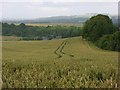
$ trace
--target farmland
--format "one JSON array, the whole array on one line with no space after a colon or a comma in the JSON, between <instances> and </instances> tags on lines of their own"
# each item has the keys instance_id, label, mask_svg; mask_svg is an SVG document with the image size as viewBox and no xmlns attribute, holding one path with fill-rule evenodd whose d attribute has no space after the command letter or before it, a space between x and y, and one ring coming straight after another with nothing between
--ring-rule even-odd
<instances>
[{"instance_id":1,"label":"farmland","mask_svg":"<svg viewBox=\"0 0 120 90\"><path fill-rule=\"evenodd\" d=\"M33 24L35 23L31 24L28 23L25 25L30 26L58 26L56 25L65 26L75 26L82 27L84 25L81 23L43 23ZM18 25L17 23L16 25Z\"/></svg>"},{"instance_id":2,"label":"farmland","mask_svg":"<svg viewBox=\"0 0 120 90\"><path fill-rule=\"evenodd\" d=\"M3 88L33 88L85 88L110 88L117 87L117 72L118 54L117 52L102 50L97 48L92 44L82 39L82 37L76 37L72 38L69 38L53 40L33 41L3 41L3 45L2 47L3 51L2 72Z\"/></svg>"}]
</instances>

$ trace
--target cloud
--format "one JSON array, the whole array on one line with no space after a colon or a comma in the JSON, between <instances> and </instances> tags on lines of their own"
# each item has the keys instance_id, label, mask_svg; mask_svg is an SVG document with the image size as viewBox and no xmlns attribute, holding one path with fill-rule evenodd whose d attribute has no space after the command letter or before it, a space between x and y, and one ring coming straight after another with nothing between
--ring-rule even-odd
<instances>
[{"instance_id":1,"label":"cloud","mask_svg":"<svg viewBox=\"0 0 120 90\"><path fill-rule=\"evenodd\" d=\"M56 3L61 2L119 2L119 0L113 0L115 1L111 0L1 0L0 2L52 2Z\"/></svg>"},{"instance_id":2,"label":"cloud","mask_svg":"<svg viewBox=\"0 0 120 90\"><path fill-rule=\"evenodd\" d=\"M2 11L3 15L3 18L10 18L17 19L15 18L24 19L29 19L42 17L55 16L78 15L89 13L102 13L117 14L118 10L117 2L112 3L110 2L98 2L100 3L96 2L58 2L60 3L56 2L41 2L37 3L33 2L35 3L27 2L18 2L20 3L16 2L7 2L5 3L6 2L2 3L3 7L3 13Z\"/></svg>"}]
</instances>

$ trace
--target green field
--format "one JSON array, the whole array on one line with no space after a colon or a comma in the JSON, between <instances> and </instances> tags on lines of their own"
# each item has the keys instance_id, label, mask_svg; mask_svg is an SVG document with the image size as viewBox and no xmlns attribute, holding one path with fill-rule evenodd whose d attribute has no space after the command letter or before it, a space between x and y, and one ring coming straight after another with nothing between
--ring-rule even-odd
<instances>
[{"instance_id":1,"label":"green field","mask_svg":"<svg viewBox=\"0 0 120 90\"><path fill-rule=\"evenodd\" d=\"M16 88L20 87L23 88L27 87L28 88L38 88L36 87L43 88L56 88L54 87L61 88L108 88L117 87L117 75L118 53L116 52L102 50L97 48L93 45L84 40L80 37L76 37L74 38L70 38L54 40L34 41L3 41L3 47L2 45L3 53L3 60L2 62L3 66L2 70L3 88L8 88L6 87L12 88L12 87Z\"/></svg>"},{"instance_id":2,"label":"green field","mask_svg":"<svg viewBox=\"0 0 120 90\"><path fill-rule=\"evenodd\" d=\"M46 26L44 27L49 26L58 26L56 25L65 26L74 26L83 27L83 24L81 23L41 23L35 24L37 23L33 23L29 24L31 23L26 23L27 26ZM19 23L15 23L15 25L19 25Z\"/></svg>"}]
</instances>

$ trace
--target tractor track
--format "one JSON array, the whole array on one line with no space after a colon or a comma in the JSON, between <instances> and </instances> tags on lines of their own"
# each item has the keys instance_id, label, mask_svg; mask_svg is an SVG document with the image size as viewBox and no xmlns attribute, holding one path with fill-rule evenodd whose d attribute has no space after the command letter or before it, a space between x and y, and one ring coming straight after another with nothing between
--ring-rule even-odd
<instances>
[{"instance_id":1,"label":"tractor track","mask_svg":"<svg viewBox=\"0 0 120 90\"><path fill-rule=\"evenodd\" d=\"M57 46L59 47L53 52L59 57L57 58L62 58L64 54L65 55L70 56L70 57L74 57L74 55L68 54L63 51L63 50L66 45L68 41L68 40L69 39L65 40L59 45L61 46Z\"/></svg>"},{"instance_id":2,"label":"tractor track","mask_svg":"<svg viewBox=\"0 0 120 90\"><path fill-rule=\"evenodd\" d=\"M58 52L61 47L64 43L64 40L60 45L54 52L58 57L59 58L63 57L62 56L62 54L61 56Z\"/></svg>"}]
</instances>

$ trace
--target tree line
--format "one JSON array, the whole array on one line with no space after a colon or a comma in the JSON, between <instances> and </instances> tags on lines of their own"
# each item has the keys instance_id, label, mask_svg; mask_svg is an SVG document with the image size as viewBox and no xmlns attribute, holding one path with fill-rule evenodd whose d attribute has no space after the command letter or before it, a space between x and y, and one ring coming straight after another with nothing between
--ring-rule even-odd
<instances>
[{"instance_id":1,"label":"tree line","mask_svg":"<svg viewBox=\"0 0 120 90\"><path fill-rule=\"evenodd\" d=\"M19 25L4 23L2 23L2 35L5 36L11 36L22 37L22 39L27 40L32 40L34 39L39 40L43 39L43 37L48 39L52 39L58 37L64 38L78 36L82 35L82 31L80 27L72 26L59 26L61 25L53 26L48 26L50 25L46 26L28 26L23 23L19 24Z\"/></svg>"}]
</instances>

